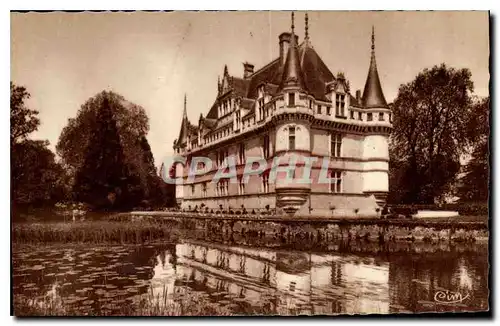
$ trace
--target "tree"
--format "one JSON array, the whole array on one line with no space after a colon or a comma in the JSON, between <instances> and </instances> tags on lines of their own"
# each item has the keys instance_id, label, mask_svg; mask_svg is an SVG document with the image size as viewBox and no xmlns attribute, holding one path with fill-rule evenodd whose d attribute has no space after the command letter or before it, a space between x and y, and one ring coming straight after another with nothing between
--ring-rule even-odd
<instances>
[{"instance_id":1,"label":"tree","mask_svg":"<svg viewBox=\"0 0 500 326\"><path fill-rule=\"evenodd\" d=\"M83 164L77 172L75 178L75 183L73 190L75 197L78 201L88 203L95 207L101 208L108 207L120 207L122 203L125 203L124 197L128 197L130 189L134 185L128 177L128 168L125 164L124 159L123 149L121 145L117 127L111 111L111 105L105 96L97 112L95 125L90 138L90 144L84 152L85 156Z\"/></svg>"},{"instance_id":2,"label":"tree","mask_svg":"<svg viewBox=\"0 0 500 326\"><path fill-rule=\"evenodd\" d=\"M33 140L28 139L29 134L37 130L40 123L37 110L28 109L25 102L30 96L25 87L17 86L11 82L10 84L11 96L11 125L10 136L11 146L11 202L14 207L30 205L40 206L48 204L52 204L59 200L64 198L66 194L64 179L65 175L61 165L56 162L54 154L48 149L49 141Z\"/></svg>"},{"instance_id":3,"label":"tree","mask_svg":"<svg viewBox=\"0 0 500 326\"><path fill-rule=\"evenodd\" d=\"M148 119L143 108L129 102L119 95L112 92L103 91L90 99L82 106L75 119L69 119L68 124L63 130L56 148L65 165L72 174L75 193L77 199L93 205L97 208L130 209L139 205L151 206L159 202L165 202L158 182L152 152L146 137L149 128Z\"/></svg>"},{"instance_id":4,"label":"tree","mask_svg":"<svg viewBox=\"0 0 500 326\"><path fill-rule=\"evenodd\" d=\"M467 128L468 136L473 143L472 156L465 168L465 174L460 181L461 185L458 190L458 195L462 201L487 201L489 193L489 154L490 116L491 112L490 105L490 98L488 97L477 101L473 107L472 113Z\"/></svg>"},{"instance_id":5,"label":"tree","mask_svg":"<svg viewBox=\"0 0 500 326\"><path fill-rule=\"evenodd\" d=\"M64 172L60 164L55 163L55 154L47 148L49 142L43 141L26 140L19 143L15 143L13 147L11 162L11 201L16 205L25 205L27 204L39 206L49 204L53 204L59 200L63 199L65 195L64 182Z\"/></svg>"},{"instance_id":6,"label":"tree","mask_svg":"<svg viewBox=\"0 0 500 326\"><path fill-rule=\"evenodd\" d=\"M117 129L120 137L120 141L127 161L134 162L137 166L142 160L142 155L138 155L140 143L137 141L146 136L149 130L148 118L143 108L127 101L124 97L113 92L108 92L104 91L87 100L81 107L76 118L69 119L67 126L63 128L56 147L56 151L61 158L63 162L73 173L81 167L84 161L85 153L81 148L87 148L91 141L91 136L96 124L98 111L105 99L110 104L113 117L116 122Z\"/></svg>"},{"instance_id":7,"label":"tree","mask_svg":"<svg viewBox=\"0 0 500 326\"><path fill-rule=\"evenodd\" d=\"M443 64L430 69L426 69L417 75L412 82L402 85L399 89L398 95L393 104L394 128L391 138L391 186L391 198L396 198L405 203L432 203L452 185L460 168L460 155L466 152L470 145L470 138L464 125L468 123L471 113L471 95L473 88L470 71L466 69L454 69Z\"/></svg>"},{"instance_id":8,"label":"tree","mask_svg":"<svg viewBox=\"0 0 500 326\"><path fill-rule=\"evenodd\" d=\"M40 123L39 119L37 116L39 112L26 107L25 101L31 97L24 86L16 86L14 83L10 82L10 107L11 105L10 120L11 127L10 134L10 140L11 146L16 143L25 140L29 134L37 130Z\"/></svg>"}]
</instances>

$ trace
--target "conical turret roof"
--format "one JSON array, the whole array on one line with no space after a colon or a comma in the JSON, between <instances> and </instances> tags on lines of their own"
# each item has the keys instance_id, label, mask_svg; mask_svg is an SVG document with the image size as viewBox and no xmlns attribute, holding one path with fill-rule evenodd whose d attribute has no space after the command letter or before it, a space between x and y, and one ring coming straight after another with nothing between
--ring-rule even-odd
<instances>
[{"instance_id":1,"label":"conical turret roof","mask_svg":"<svg viewBox=\"0 0 500 326\"><path fill-rule=\"evenodd\" d=\"M372 26L372 48L370 65L363 93L362 101L363 107L368 108L382 108L387 107L387 103L384 96L381 85L377 69L375 54L375 50L374 39L375 41L374 30Z\"/></svg>"},{"instance_id":2,"label":"conical turret roof","mask_svg":"<svg viewBox=\"0 0 500 326\"><path fill-rule=\"evenodd\" d=\"M293 20L295 15L292 12L292 35L283 72L282 79L280 85L279 90L283 90L285 88L294 87L298 87L304 90L306 90L303 73L301 69L299 51L294 32L294 24Z\"/></svg>"},{"instance_id":3,"label":"conical turret roof","mask_svg":"<svg viewBox=\"0 0 500 326\"><path fill-rule=\"evenodd\" d=\"M181 128L179 135L177 139L177 146L181 147L183 144L187 143L187 139L188 133L189 124L187 116L187 99L185 94L184 101L183 115L182 119Z\"/></svg>"}]
</instances>

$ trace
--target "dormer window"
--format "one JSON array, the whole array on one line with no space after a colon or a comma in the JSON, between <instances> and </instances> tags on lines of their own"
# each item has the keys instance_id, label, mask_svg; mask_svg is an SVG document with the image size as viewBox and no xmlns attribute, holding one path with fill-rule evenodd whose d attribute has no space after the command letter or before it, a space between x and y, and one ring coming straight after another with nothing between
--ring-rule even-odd
<instances>
[{"instance_id":1,"label":"dormer window","mask_svg":"<svg viewBox=\"0 0 500 326\"><path fill-rule=\"evenodd\" d=\"M295 106L295 93L289 93L288 96L288 106Z\"/></svg>"},{"instance_id":2,"label":"dormer window","mask_svg":"<svg viewBox=\"0 0 500 326\"><path fill-rule=\"evenodd\" d=\"M345 116L345 94L336 94L336 116Z\"/></svg>"},{"instance_id":3,"label":"dormer window","mask_svg":"<svg viewBox=\"0 0 500 326\"><path fill-rule=\"evenodd\" d=\"M260 99L259 98L258 103L259 119L261 120L265 118L264 105L264 99L262 99L264 98Z\"/></svg>"}]
</instances>

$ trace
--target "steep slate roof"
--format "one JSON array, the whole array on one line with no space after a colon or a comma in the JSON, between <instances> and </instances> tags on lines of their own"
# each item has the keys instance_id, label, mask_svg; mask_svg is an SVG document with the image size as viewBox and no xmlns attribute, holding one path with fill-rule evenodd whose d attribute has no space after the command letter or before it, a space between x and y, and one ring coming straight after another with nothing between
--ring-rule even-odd
<instances>
[{"instance_id":1,"label":"steep slate roof","mask_svg":"<svg viewBox=\"0 0 500 326\"><path fill-rule=\"evenodd\" d=\"M314 96L315 99L323 101L329 101L326 97L326 83L330 82L334 80L334 76L313 48L306 46L304 42L301 46L300 51L301 65L305 80L305 83L310 94Z\"/></svg>"},{"instance_id":2,"label":"steep slate roof","mask_svg":"<svg viewBox=\"0 0 500 326\"><path fill-rule=\"evenodd\" d=\"M242 106L245 108L252 108L253 102L258 96L258 87L264 83L268 92L273 95L279 90L282 82L284 72L286 73L287 62L291 60L287 54L287 59L285 65L281 65L279 57L273 60L263 67L256 71L247 78L243 78L231 76L233 91L235 95L242 98ZM303 82L303 88L316 99L325 102L329 101L326 95L326 84L335 80L334 76L321 58L307 40L302 43L298 48L298 58L300 77L298 82ZM351 105L359 107L387 106L382 90L376 67L375 57L373 53L368 76L361 103L358 102L355 97L349 94ZM217 100L215 100L206 118L211 119L217 119ZM294 54L292 46L290 46L289 53ZM295 65L295 57L291 62ZM227 68L225 68L225 74L227 74ZM293 70L297 70L296 65Z\"/></svg>"},{"instance_id":3,"label":"steep slate roof","mask_svg":"<svg viewBox=\"0 0 500 326\"><path fill-rule=\"evenodd\" d=\"M277 58L262 68L257 71L250 77L249 86L246 98L256 99L258 95L257 88L263 83L268 83L276 85L279 85L281 78L282 67L280 67L280 58Z\"/></svg>"}]
</instances>

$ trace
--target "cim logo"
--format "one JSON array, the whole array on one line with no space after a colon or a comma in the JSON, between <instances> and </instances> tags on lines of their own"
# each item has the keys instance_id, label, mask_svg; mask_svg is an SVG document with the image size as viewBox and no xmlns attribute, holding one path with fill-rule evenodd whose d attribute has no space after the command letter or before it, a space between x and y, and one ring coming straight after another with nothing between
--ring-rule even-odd
<instances>
[{"instance_id":1,"label":"cim logo","mask_svg":"<svg viewBox=\"0 0 500 326\"><path fill-rule=\"evenodd\" d=\"M469 294L468 294L464 296L460 293L446 290L444 291L437 291L434 296L434 298L435 302L439 303L448 304L460 303L469 297Z\"/></svg>"}]
</instances>

